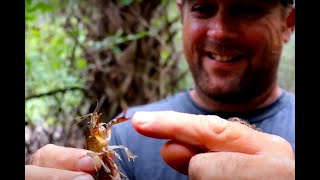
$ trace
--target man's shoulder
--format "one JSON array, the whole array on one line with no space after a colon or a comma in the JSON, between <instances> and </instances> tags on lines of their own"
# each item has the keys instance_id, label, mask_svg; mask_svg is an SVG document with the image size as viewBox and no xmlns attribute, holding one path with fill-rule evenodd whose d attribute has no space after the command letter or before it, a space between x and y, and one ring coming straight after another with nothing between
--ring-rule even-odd
<instances>
[{"instance_id":1,"label":"man's shoulder","mask_svg":"<svg viewBox=\"0 0 320 180\"><path fill-rule=\"evenodd\" d=\"M288 105L290 104L294 106L295 104L295 94L292 92L285 90L284 89L282 98L280 98L280 102L284 103L284 104Z\"/></svg>"},{"instance_id":2,"label":"man's shoulder","mask_svg":"<svg viewBox=\"0 0 320 180\"><path fill-rule=\"evenodd\" d=\"M294 101L295 97L295 93L290 91L285 90L284 93L289 99L293 99Z\"/></svg>"}]
</instances>

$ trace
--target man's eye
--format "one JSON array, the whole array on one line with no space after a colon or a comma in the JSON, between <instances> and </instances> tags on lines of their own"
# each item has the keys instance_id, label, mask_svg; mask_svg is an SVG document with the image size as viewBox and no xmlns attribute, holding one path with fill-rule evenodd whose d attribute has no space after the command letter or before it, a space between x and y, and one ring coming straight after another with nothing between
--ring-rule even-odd
<instances>
[{"instance_id":1,"label":"man's eye","mask_svg":"<svg viewBox=\"0 0 320 180\"><path fill-rule=\"evenodd\" d=\"M230 11L231 15L235 17L237 16L254 17L259 17L264 14L264 10L262 8L256 7L245 7L237 6L239 7L234 7L230 9Z\"/></svg>"},{"instance_id":2,"label":"man's eye","mask_svg":"<svg viewBox=\"0 0 320 180\"><path fill-rule=\"evenodd\" d=\"M217 9L215 6L211 5L197 5L192 8L192 12L196 14L198 16L202 17L206 17L214 15L216 13Z\"/></svg>"}]
</instances>

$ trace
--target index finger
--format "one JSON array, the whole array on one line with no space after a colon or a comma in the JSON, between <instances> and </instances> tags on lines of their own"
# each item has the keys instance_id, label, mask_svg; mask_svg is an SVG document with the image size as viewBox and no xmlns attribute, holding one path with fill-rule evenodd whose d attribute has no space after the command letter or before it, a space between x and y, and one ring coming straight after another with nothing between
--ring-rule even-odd
<instances>
[{"instance_id":1,"label":"index finger","mask_svg":"<svg viewBox=\"0 0 320 180\"><path fill-rule=\"evenodd\" d=\"M228 121L217 116L211 115L198 115L182 113L170 111L159 111L157 112L136 112L132 118L132 122L135 129L140 133L146 136L164 139L172 139L211 151L220 151L239 152L251 154L271 153L276 154L288 153L290 150L290 144L281 137L257 131L241 123Z\"/></svg>"}]
</instances>

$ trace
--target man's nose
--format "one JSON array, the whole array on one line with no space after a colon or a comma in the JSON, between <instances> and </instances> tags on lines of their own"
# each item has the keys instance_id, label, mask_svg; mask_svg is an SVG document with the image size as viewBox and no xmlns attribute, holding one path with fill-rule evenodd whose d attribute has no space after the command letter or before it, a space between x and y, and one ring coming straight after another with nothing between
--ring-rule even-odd
<instances>
[{"instance_id":1,"label":"man's nose","mask_svg":"<svg viewBox=\"0 0 320 180\"><path fill-rule=\"evenodd\" d=\"M228 17L222 13L220 12L218 12L215 17L212 18L209 24L209 27L207 33L208 38L211 38L215 40L221 40L221 41L233 39L237 37L237 31L236 23L234 23L230 17Z\"/></svg>"}]
</instances>

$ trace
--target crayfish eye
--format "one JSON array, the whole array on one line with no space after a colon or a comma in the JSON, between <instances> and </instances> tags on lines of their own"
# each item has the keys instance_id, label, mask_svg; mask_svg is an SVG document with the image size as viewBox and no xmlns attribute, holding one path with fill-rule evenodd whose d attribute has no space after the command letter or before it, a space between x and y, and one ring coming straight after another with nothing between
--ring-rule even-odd
<instances>
[{"instance_id":1,"label":"crayfish eye","mask_svg":"<svg viewBox=\"0 0 320 180\"><path fill-rule=\"evenodd\" d=\"M106 123L102 123L102 126L107 129L107 124Z\"/></svg>"}]
</instances>

